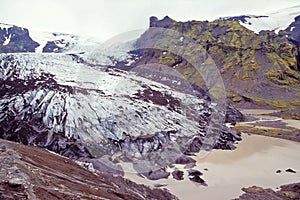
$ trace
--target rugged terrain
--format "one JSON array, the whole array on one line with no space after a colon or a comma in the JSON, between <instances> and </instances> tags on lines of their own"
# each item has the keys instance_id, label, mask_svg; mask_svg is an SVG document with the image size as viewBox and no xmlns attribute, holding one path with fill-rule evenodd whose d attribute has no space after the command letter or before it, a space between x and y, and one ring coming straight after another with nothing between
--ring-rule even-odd
<instances>
[{"instance_id":1,"label":"rugged terrain","mask_svg":"<svg viewBox=\"0 0 300 200\"><path fill-rule=\"evenodd\" d=\"M137 75L137 72L130 72L98 66L92 67L75 59L73 55L65 54L2 54L0 58L1 96L0 104L1 116L0 137L9 140L28 145L43 147L67 157L83 161L92 162L97 169L122 174L122 170L117 163L121 160L140 160L145 162L136 162L136 169L141 173L162 168L173 163L184 154L197 152L201 149L209 150L213 148L226 149L234 148L233 143L241 138L239 133L226 127L224 123L240 121L244 118L233 106L220 105L204 93L194 93L192 87L187 94L184 79L177 78L169 74L165 74L165 81L170 82L169 86ZM112 161L110 156L116 157Z\"/></svg>"},{"instance_id":2,"label":"rugged terrain","mask_svg":"<svg viewBox=\"0 0 300 200\"><path fill-rule=\"evenodd\" d=\"M99 172L95 173L90 172L73 161L39 148L26 146L3 140L0 139L0 161L1 165L0 174L0 199L6 200L25 199L60 199L64 200L69 199L116 199L114 200L129 199L178 199L167 191L156 189L151 189L145 186L136 184L119 176L113 176Z\"/></svg>"},{"instance_id":3,"label":"rugged terrain","mask_svg":"<svg viewBox=\"0 0 300 200\"><path fill-rule=\"evenodd\" d=\"M300 104L300 84L299 45L298 41L299 37L298 25L299 17L296 17L294 22L285 30L278 31L278 34L273 31L267 30L256 33L240 24L241 18L222 18L211 22L205 21L198 21L178 22L166 16L163 20L159 20L155 17L150 17L150 29L137 40L137 47L146 42L150 34L151 39L159 41L162 45L168 42L159 34L154 33L156 29L174 30L182 37L176 41L172 40L172 45L179 48L185 45L184 41L189 40L199 44L201 48L190 50L183 55L192 54L202 56L204 49L212 59L203 60L203 66L216 65L220 72L223 79L229 101L239 107L248 107L281 108L279 109L293 108ZM206 83L201 76L197 75L197 72L193 63L188 62L180 53L170 51L166 52L159 49L148 49L135 52L141 57L132 65L139 65L153 63L159 63L177 69L190 82L196 84L202 88L206 88Z\"/></svg>"},{"instance_id":4,"label":"rugged terrain","mask_svg":"<svg viewBox=\"0 0 300 200\"><path fill-rule=\"evenodd\" d=\"M278 108L283 110L272 115L287 118L299 119L300 93L300 71L299 26L300 18L293 14L294 22L278 27L274 25L268 30L262 30L257 24L259 20L268 20L269 16L243 16L222 18L212 21L198 21L178 22L166 16L162 21L151 16L149 29L136 40L107 48L74 35L58 33L36 33L14 25L0 24L0 138L31 146L41 147L78 161L92 169L123 175L122 162L131 162L134 168L140 175L149 179L166 178L172 175L164 169L173 164L186 164L192 168L195 161L187 156L200 151L215 149L234 149L234 143L241 139L239 131L245 131L299 141L299 131L275 122L270 125L273 129L261 128L262 122L257 122L249 126L237 126L235 130L228 128L228 123L234 124L244 120L244 116L232 105L242 108ZM83 170L72 161L36 148L26 147L1 140L1 175L0 195L5 199L12 198L52 198L44 195L51 195L56 199L91 198L96 199L100 196L115 199L169 199L176 198L166 193L162 194L160 190L151 190L111 175L93 174ZM282 193L256 188L244 189L251 196L254 190L262 193L263 199L266 191L275 197L293 195L297 198L297 194L285 189ZM197 175L190 180L202 184L206 182ZM182 179L182 171L176 171L172 176L176 179ZM66 179L65 174L71 173L68 168L77 172ZM102 183L101 190L94 181ZM133 186L139 189L133 190Z\"/></svg>"}]
</instances>

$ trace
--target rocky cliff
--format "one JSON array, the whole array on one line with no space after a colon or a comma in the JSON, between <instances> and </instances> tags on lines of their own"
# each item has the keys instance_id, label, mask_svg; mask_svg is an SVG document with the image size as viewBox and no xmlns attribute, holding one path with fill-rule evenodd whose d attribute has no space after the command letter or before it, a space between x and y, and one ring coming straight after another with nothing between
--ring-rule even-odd
<instances>
[{"instance_id":1,"label":"rocky cliff","mask_svg":"<svg viewBox=\"0 0 300 200\"><path fill-rule=\"evenodd\" d=\"M0 53L19 52L34 52L35 50L39 45L38 43L32 40L32 39L29 35L29 33L28 29L23 28L16 26L11 25L3 24L0 23Z\"/></svg>"}]
</instances>

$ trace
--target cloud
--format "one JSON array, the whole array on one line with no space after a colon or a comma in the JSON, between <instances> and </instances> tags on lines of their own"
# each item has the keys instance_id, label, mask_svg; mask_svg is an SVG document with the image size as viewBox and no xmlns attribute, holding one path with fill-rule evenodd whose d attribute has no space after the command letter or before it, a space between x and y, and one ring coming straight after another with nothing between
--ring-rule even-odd
<instances>
[{"instance_id":1,"label":"cloud","mask_svg":"<svg viewBox=\"0 0 300 200\"><path fill-rule=\"evenodd\" d=\"M223 16L243 14L264 14L269 11L276 10L298 4L297 0L289 0L285 1L279 0L246 0L242 1L238 0L216 0L212 1L204 0L151 0L153 1L144 0L73 0L1 0L0 15L0 22L15 24L21 26L49 31L53 31L70 33L91 36L98 38L102 40L107 39L117 34L135 29L144 28L148 27L148 18L153 15L163 18L166 14L175 19L184 21L193 19L198 20L211 20Z\"/></svg>"}]
</instances>

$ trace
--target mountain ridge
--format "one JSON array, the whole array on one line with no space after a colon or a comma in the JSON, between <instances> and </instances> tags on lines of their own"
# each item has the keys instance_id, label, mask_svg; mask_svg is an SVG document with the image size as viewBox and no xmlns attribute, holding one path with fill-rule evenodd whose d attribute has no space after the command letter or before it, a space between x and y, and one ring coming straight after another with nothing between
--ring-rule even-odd
<instances>
[{"instance_id":1,"label":"mountain ridge","mask_svg":"<svg viewBox=\"0 0 300 200\"><path fill-rule=\"evenodd\" d=\"M150 28L164 28L174 30L201 45L211 57L220 71L223 78L228 97L231 103L241 107L253 107L286 108L296 106L300 104L300 91L299 82L300 78L299 65L299 47L289 38L288 33L282 31L277 34L271 31L262 31L258 34L244 27L237 21L216 20L211 22L205 21L199 21L177 22L168 17L159 20L155 17L150 17ZM136 66L147 63L159 63L170 67L174 67L192 83L197 83L199 87L204 87L203 82L199 76L195 78L193 72L193 67L183 59L169 52L165 53L158 50L146 50L137 52L141 59L132 64ZM147 40L145 33L137 40L137 44ZM155 36L160 43L166 42L161 38ZM173 44L180 46L180 40Z\"/></svg>"}]
</instances>

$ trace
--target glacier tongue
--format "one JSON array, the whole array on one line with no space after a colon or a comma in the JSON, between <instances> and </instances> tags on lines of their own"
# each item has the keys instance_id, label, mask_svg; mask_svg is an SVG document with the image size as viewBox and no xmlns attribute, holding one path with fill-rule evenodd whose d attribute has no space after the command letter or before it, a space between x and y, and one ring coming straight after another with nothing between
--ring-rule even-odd
<instances>
[{"instance_id":1,"label":"glacier tongue","mask_svg":"<svg viewBox=\"0 0 300 200\"><path fill-rule=\"evenodd\" d=\"M92 158L115 154L121 151L132 159L144 158L148 156L149 159L158 158L165 160L157 163L169 164L174 161L174 157L182 155L172 155L179 149L182 153L186 153L191 149L191 145L199 146L210 140L208 146L227 149L232 147L232 143L239 139L239 135L222 124L214 125L214 119L211 119L212 113L218 113L217 106L206 99L199 98L192 94L183 93L161 83L155 82L137 75L135 72L129 72L97 66L93 67L74 61L70 55L64 54L1 54L0 59L0 76L1 80L0 107L0 137L26 144L44 147L61 154L75 159ZM215 126L215 138L205 139L208 126ZM174 146L167 151L164 155L163 150L168 149L167 145ZM219 114L219 118L226 117Z\"/></svg>"}]
</instances>

